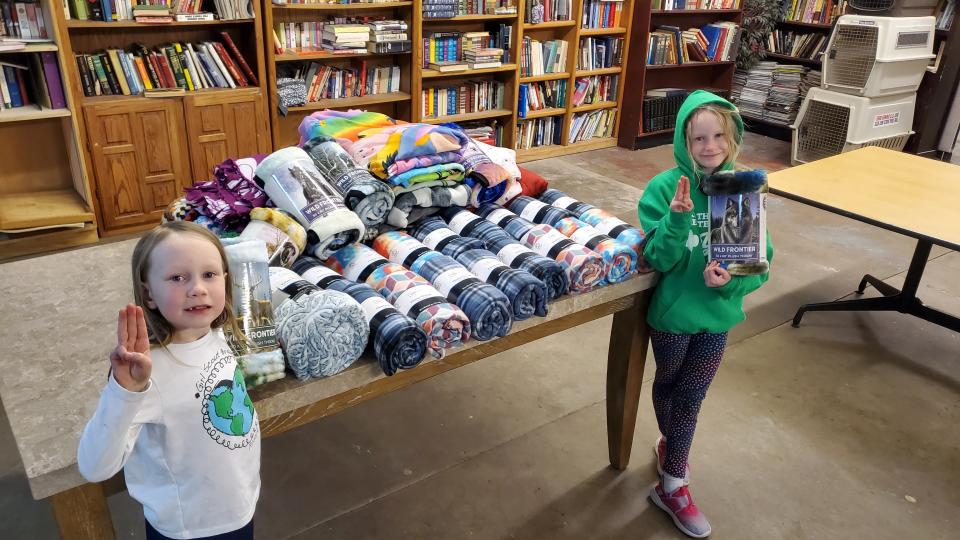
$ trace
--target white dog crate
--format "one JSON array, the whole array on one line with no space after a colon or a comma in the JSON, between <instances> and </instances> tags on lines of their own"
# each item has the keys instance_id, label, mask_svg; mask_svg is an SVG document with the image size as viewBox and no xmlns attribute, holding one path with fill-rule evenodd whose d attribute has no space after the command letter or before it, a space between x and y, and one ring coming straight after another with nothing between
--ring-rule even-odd
<instances>
[{"instance_id":1,"label":"white dog crate","mask_svg":"<svg viewBox=\"0 0 960 540\"><path fill-rule=\"evenodd\" d=\"M858 15L843 15L838 20L832 32L823 62L822 88L869 97L883 96L917 91L927 66L935 56L932 52L935 32L935 18L931 16L925 17L881 17Z\"/></svg>"},{"instance_id":2,"label":"white dog crate","mask_svg":"<svg viewBox=\"0 0 960 540\"><path fill-rule=\"evenodd\" d=\"M800 109L795 123L792 127L792 164L806 163L866 146L876 146L901 151L911 134L916 98L914 93L871 98L850 95L817 88L810 88Z\"/></svg>"},{"instance_id":3,"label":"white dog crate","mask_svg":"<svg viewBox=\"0 0 960 540\"><path fill-rule=\"evenodd\" d=\"M909 17L934 15L940 0L848 0L846 13L891 17Z\"/></svg>"}]
</instances>

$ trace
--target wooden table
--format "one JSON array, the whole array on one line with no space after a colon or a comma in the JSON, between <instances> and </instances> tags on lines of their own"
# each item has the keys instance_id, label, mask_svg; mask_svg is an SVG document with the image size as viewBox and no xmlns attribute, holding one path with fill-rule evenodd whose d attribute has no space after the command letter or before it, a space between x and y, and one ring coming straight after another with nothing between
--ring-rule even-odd
<instances>
[{"instance_id":1,"label":"wooden table","mask_svg":"<svg viewBox=\"0 0 960 540\"><path fill-rule=\"evenodd\" d=\"M89 484L77 473L76 451L81 431L95 408L104 382L117 308L130 300L129 256L134 245L131 240L4 265L0 274L0 292L7 307L0 312L0 392L35 499L50 499L63 538L111 539L115 536L105 497L123 488L121 478L98 484ZM472 341L439 360L429 358L417 367L386 378L374 361L362 360L336 376L302 382L289 377L251 390L259 414L263 436L272 436L335 413L353 405L408 386L444 372L611 314L614 320L609 344L606 391L609 461L614 468L624 469L629 462L648 339L645 312L656 278L652 273L585 294L564 297L550 305L549 316L517 322L508 336L488 342ZM56 281L53 294L49 284Z\"/></svg>"},{"instance_id":2,"label":"wooden table","mask_svg":"<svg viewBox=\"0 0 960 540\"><path fill-rule=\"evenodd\" d=\"M937 245L960 251L960 166L881 148L867 147L773 173L769 177L769 186L772 193L917 239L917 245L901 291L868 273L862 279L856 292L862 294L869 283L884 295L877 298L859 299L802 305L793 319L793 326L798 327L804 313L808 311L897 311L915 316L956 331L960 331L960 318L923 305L916 294L932 246Z\"/></svg>"}]
</instances>

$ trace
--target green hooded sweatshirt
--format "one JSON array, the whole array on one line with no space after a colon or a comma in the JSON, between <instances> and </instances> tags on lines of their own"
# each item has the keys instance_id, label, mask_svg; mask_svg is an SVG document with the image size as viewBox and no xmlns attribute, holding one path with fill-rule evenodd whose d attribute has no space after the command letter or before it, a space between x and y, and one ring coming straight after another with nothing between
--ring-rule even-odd
<instances>
[{"instance_id":1,"label":"green hooded sweatshirt","mask_svg":"<svg viewBox=\"0 0 960 540\"><path fill-rule=\"evenodd\" d=\"M709 230L708 199L699 188L700 175L696 173L696 165L686 149L685 123L696 108L709 103L735 108L730 102L709 92L698 90L689 95L680 108L677 119L673 145L677 167L658 174L648 184L638 204L640 222L649 239L644 250L645 259L662 274L649 307L647 319L650 326L660 331L685 334L725 332L745 319L742 305L744 296L757 289L768 279L768 273L755 276L734 276L726 285L716 288L706 287L703 275L707 262ZM681 175L689 177L694 208L692 212L672 212L669 207ZM742 141L743 127L741 118L736 115L737 141ZM767 232L767 260L772 262L773 248ZM732 169L733 163L727 163L721 168Z\"/></svg>"}]
</instances>

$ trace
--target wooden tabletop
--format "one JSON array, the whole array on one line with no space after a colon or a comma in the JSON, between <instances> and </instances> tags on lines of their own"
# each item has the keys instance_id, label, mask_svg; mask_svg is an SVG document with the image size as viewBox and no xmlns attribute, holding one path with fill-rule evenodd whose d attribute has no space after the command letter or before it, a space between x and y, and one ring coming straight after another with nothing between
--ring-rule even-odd
<instances>
[{"instance_id":1,"label":"wooden tabletop","mask_svg":"<svg viewBox=\"0 0 960 540\"><path fill-rule=\"evenodd\" d=\"M878 226L955 250L960 250L960 166L914 155L875 147L867 147L769 174L769 187L773 193Z\"/></svg>"}]
</instances>

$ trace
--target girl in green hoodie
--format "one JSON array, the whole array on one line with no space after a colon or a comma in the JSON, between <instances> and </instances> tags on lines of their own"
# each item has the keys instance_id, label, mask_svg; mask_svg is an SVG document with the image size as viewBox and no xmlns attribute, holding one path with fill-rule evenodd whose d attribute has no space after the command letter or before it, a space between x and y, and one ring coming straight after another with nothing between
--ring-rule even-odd
<instances>
[{"instance_id":1,"label":"girl in green hoodie","mask_svg":"<svg viewBox=\"0 0 960 540\"><path fill-rule=\"evenodd\" d=\"M708 261L708 239L709 231L708 198L699 189L701 179L716 171L732 169L742 141L743 123L734 105L720 97L699 89L688 96L678 112L673 147L677 167L658 174L648 184L639 202L638 211L641 224L648 237L644 257L661 275L650 305L647 318L657 368L652 392L654 407L661 435L655 446L660 481L651 489L650 499L670 515L678 527L689 536L700 538L710 535L710 525L690 497L687 461L701 404L722 360L728 330L745 318L742 307L743 297L761 286L768 278L768 274L756 276L732 276L715 261ZM772 262L773 248L767 235L767 260Z\"/></svg>"}]
</instances>

